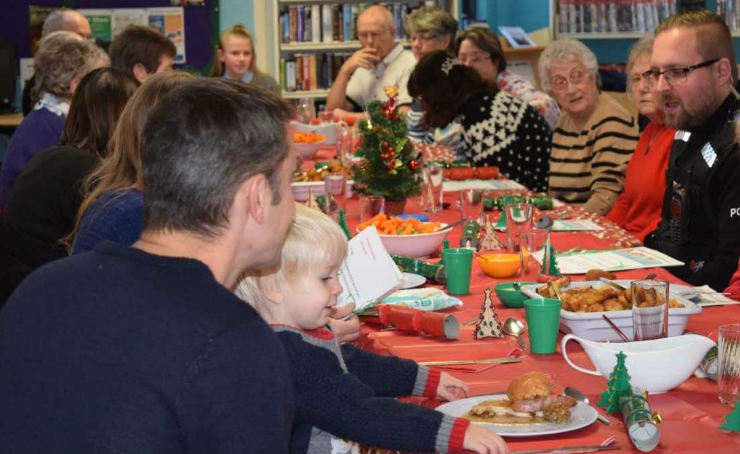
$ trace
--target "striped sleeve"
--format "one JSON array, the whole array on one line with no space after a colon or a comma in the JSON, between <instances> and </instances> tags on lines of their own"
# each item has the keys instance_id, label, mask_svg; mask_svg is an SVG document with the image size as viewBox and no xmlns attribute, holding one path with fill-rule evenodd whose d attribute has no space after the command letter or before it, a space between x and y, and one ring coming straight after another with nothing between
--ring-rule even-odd
<instances>
[{"instance_id":1,"label":"striped sleeve","mask_svg":"<svg viewBox=\"0 0 740 454\"><path fill-rule=\"evenodd\" d=\"M623 189L625 171L639 138L637 122L630 114L609 97L602 95L597 109L587 123L579 128L573 120L566 115L562 116L559 124L553 136L553 143L550 159L550 191L557 197L570 203L581 205L587 210L603 215L608 212Z\"/></svg>"},{"instance_id":2,"label":"striped sleeve","mask_svg":"<svg viewBox=\"0 0 740 454\"><path fill-rule=\"evenodd\" d=\"M582 207L588 211L604 215L609 211L623 189L626 168L639 139L636 120L632 118L627 121L617 117L608 117L593 127L593 158L591 162L590 197Z\"/></svg>"}]
</instances>

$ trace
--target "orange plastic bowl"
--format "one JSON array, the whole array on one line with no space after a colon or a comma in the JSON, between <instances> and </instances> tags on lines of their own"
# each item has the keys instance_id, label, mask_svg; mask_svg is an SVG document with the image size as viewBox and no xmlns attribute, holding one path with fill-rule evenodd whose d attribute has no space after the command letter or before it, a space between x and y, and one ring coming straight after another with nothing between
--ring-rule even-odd
<instances>
[{"instance_id":1,"label":"orange plastic bowl","mask_svg":"<svg viewBox=\"0 0 740 454\"><path fill-rule=\"evenodd\" d=\"M510 277L516 274L520 267L520 259L519 254L507 253L492 253L488 254L482 254L477 256L477 261L479 266L486 275L496 278L505 278Z\"/></svg>"}]
</instances>

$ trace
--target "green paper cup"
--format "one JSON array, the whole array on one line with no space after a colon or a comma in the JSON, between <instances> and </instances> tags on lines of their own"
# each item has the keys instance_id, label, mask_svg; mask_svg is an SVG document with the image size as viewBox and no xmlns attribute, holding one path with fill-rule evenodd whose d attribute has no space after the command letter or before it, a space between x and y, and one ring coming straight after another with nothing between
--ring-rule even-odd
<instances>
[{"instance_id":1,"label":"green paper cup","mask_svg":"<svg viewBox=\"0 0 740 454\"><path fill-rule=\"evenodd\" d=\"M559 300L550 298L525 299L524 304L526 315L528 333L530 344L531 352L539 354L550 354L555 353L557 341L560 315L561 303Z\"/></svg>"},{"instance_id":2,"label":"green paper cup","mask_svg":"<svg viewBox=\"0 0 740 454\"><path fill-rule=\"evenodd\" d=\"M449 248L442 250L442 260L445 267L447 282L446 281L448 294L456 294L460 295L469 293L470 278L473 254L473 250L464 248Z\"/></svg>"}]
</instances>

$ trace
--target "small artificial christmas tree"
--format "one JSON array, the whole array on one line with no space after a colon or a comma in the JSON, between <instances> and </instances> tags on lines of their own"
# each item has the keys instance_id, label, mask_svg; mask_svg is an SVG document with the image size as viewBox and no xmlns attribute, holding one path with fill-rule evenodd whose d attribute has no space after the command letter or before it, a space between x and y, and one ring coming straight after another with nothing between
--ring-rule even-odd
<instances>
[{"instance_id":1,"label":"small artificial christmas tree","mask_svg":"<svg viewBox=\"0 0 740 454\"><path fill-rule=\"evenodd\" d=\"M421 192L421 181L420 174L421 168L420 155L411 144L407 136L405 120L398 116L396 104L397 89L393 87L386 87L388 102L372 101L365 106L369 118L359 123L360 132L363 138L362 146L358 152L363 159L360 163L353 166L354 182L354 190L360 194L385 196L386 201L402 201Z\"/></svg>"},{"instance_id":2,"label":"small artificial christmas tree","mask_svg":"<svg viewBox=\"0 0 740 454\"><path fill-rule=\"evenodd\" d=\"M549 278L551 276L561 276L561 273L557 264L557 261L554 249L551 243L551 232L548 232L544 248L544 253L541 266L540 275L545 278Z\"/></svg>"}]
</instances>

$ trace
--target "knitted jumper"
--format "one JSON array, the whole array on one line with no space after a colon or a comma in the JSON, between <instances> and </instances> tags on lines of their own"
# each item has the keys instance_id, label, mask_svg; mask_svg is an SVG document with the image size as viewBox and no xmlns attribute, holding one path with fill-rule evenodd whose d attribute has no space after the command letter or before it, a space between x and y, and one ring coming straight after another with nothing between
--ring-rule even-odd
<instances>
[{"instance_id":1,"label":"knitted jumper","mask_svg":"<svg viewBox=\"0 0 740 454\"><path fill-rule=\"evenodd\" d=\"M325 328L306 331L280 325L273 327L284 344L291 364L296 407L296 415L290 447L290 453L341 453L351 451L352 445L338 438L386 449L419 452L461 452L468 420L451 417L425 407L397 402L393 397L411 395L435 396L441 373L418 365L413 361L370 353L347 344L339 345L332 332Z\"/></svg>"},{"instance_id":2,"label":"knitted jumper","mask_svg":"<svg viewBox=\"0 0 740 454\"><path fill-rule=\"evenodd\" d=\"M550 158L550 171L549 190L554 196L573 204L580 204L588 211L604 215L610 210L623 188L626 167L635 149L639 137L637 120L611 96L602 93L599 96L595 110L584 124L579 124L567 113L562 114L552 138L552 148Z\"/></svg>"}]
</instances>

